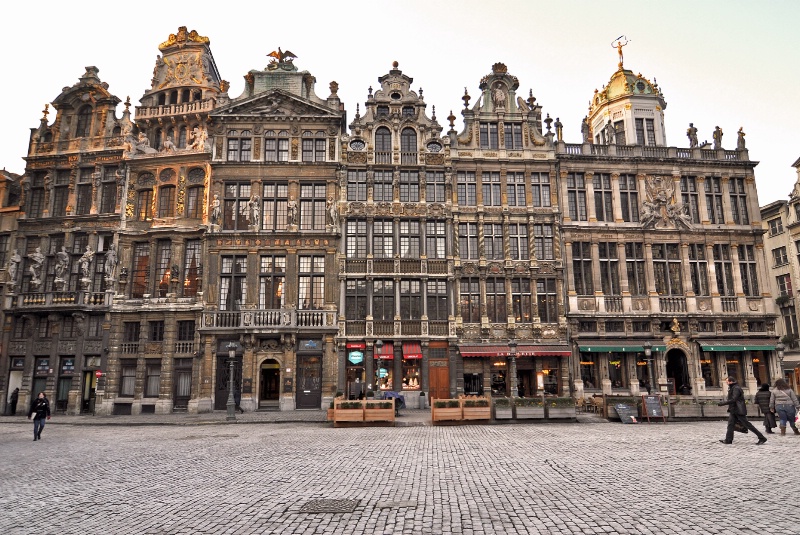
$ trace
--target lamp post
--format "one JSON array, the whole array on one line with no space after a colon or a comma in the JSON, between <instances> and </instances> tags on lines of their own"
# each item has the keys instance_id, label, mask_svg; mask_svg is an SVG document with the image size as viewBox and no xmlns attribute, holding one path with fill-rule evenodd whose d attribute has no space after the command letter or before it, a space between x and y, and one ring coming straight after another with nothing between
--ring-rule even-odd
<instances>
[{"instance_id":1,"label":"lamp post","mask_svg":"<svg viewBox=\"0 0 800 535\"><path fill-rule=\"evenodd\" d=\"M785 347L782 343L778 343L775 349L776 349L779 362L779 371L778 378L784 378L785 374L783 368L783 364Z\"/></svg>"},{"instance_id":2,"label":"lamp post","mask_svg":"<svg viewBox=\"0 0 800 535\"><path fill-rule=\"evenodd\" d=\"M375 399L379 399L378 393L380 392L381 368L382 360L381 349L383 346L383 341L379 339L374 342L374 347L378 354L377 362L376 379L374 394Z\"/></svg>"},{"instance_id":3,"label":"lamp post","mask_svg":"<svg viewBox=\"0 0 800 535\"><path fill-rule=\"evenodd\" d=\"M651 389L655 388L653 372L652 344L650 341L649 341L645 341L643 345L645 356L646 364L647 362L648 379ZM652 392L648 392L649 395Z\"/></svg>"},{"instance_id":4,"label":"lamp post","mask_svg":"<svg viewBox=\"0 0 800 535\"><path fill-rule=\"evenodd\" d=\"M518 397L518 387L516 363L517 340L510 340L508 344L510 351L509 369L510 381L510 394L512 398Z\"/></svg>"},{"instance_id":5,"label":"lamp post","mask_svg":"<svg viewBox=\"0 0 800 535\"><path fill-rule=\"evenodd\" d=\"M228 387L227 412L226 421L236 421L235 410L234 387L235 360L236 354L236 345L234 342L230 342L227 347L228 351L229 374Z\"/></svg>"}]
</instances>

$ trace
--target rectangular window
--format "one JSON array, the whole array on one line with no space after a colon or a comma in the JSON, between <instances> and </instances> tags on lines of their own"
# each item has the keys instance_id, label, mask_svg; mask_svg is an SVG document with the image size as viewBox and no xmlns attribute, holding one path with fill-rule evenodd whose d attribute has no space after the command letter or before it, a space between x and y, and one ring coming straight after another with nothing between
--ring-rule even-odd
<instances>
[{"instance_id":1,"label":"rectangular window","mask_svg":"<svg viewBox=\"0 0 800 535\"><path fill-rule=\"evenodd\" d=\"M138 322L123 322L123 339L125 343L138 343L140 339L140 332L141 324Z\"/></svg>"},{"instance_id":2,"label":"rectangular window","mask_svg":"<svg viewBox=\"0 0 800 535\"><path fill-rule=\"evenodd\" d=\"M103 214L114 213L116 208L117 191L116 176L118 169L117 167L105 167L103 171L103 176L100 195L100 208L99 212Z\"/></svg>"},{"instance_id":3,"label":"rectangular window","mask_svg":"<svg viewBox=\"0 0 800 535\"><path fill-rule=\"evenodd\" d=\"M221 271L219 304L220 310L240 310L245 300L247 284L246 274L247 270L247 256L223 256L221 260Z\"/></svg>"},{"instance_id":4,"label":"rectangular window","mask_svg":"<svg viewBox=\"0 0 800 535\"><path fill-rule=\"evenodd\" d=\"M506 299L507 294L505 286L505 278L488 277L486 280L486 298L487 314L490 322L507 322Z\"/></svg>"},{"instance_id":5,"label":"rectangular window","mask_svg":"<svg viewBox=\"0 0 800 535\"><path fill-rule=\"evenodd\" d=\"M142 298L144 294L149 293L148 289L150 272L150 243L135 243L133 247L133 260L131 272L131 298Z\"/></svg>"},{"instance_id":6,"label":"rectangular window","mask_svg":"<svg viewBox=\"0 0 800 535\"><path fill-rule=\"evenodd\" d=\"M521 172L508 172L506 175L507 198L509 206L516 206L523 207L527 206L525 192L525 174Z\"/></svg>"},{"instance_id":7,"label":"rectangular window","mask_svg":"<svg viewBox=\"0 0 800 535\"><path fill-rule=\"evenodd\" d=\"M602 242L598 244L599 254L601 288L604 295L621 295L619 275L618 256L618 247L617 243L611 242Z\"/></svg>"},{"instance_id":8,"label":"rectangular window","mask_svg":"<svg viewBox=\"0 0 800 535\"><path fill-rule=\"evenodd\" d=\"M323 308L324 300L325 266L325 256L299 256L298 299L299 309L315 309L319 310Z\"/></svg>"},{"instance_id":9,"label":"rectangular window","mask_svg":"<svg viewBox=\"0 0 800 535\"><path fill-rule=\"evenodd\" d=\"M585 179L583 173L567 173L567 180L568 206L569 217L574 221L587 221Z\"/></svg>"},{"instance_id":10,"label":"rectangular window","mask_svg":"<svg viewBox=\"0 0 800 535\"><path fill-rule=\"evenodd\" d=\"M613 193L611 187L611 179L609 174L604 173L594 174L592 179L594 191L595 209L597 221L603 221L614 222L612 197Z\"/></svg>"},{"instance_id":11,"label":"rectangular window","mask_svg":"<svg viewBox=\"0 0 800 535\"><path fill-rule=\"evenodd\" d=\"M260 257L259 294L259 309L281 309L285 307L286 282L286 256L269 256L265 255Z\"/></svg>"},{"instance_id":12,"label":"rectangular window","mask_svg":"<svg viewBox=\"0 0 800 535\"><path fill-rule=\"evenodd\" d=\"M422 298L420 280L400 280L400 318L406 320L417 320L421 318L422 314Z\"/></svg>"},{"instance_id":13,"label":"rectangular window","mask_svg":"<svg viewBox=\"0 0 800 535\"><path fill-rule=\"evenodd\" d=\"M529 260L528 241L528 224L512 223L508 225L509 231L510 256L512 260Z\"/></svg>"},{"instance_id":14,"label":"rectangular window","mask_svg":"<svg viewBox=\"0 0 800 535\"><path fill-rule=\"evenodd\" d=\"M393 175L392 171L376 171L374 173L373 200L376 202L393 202Z\"/></svg>"},{"instance_id":15,"label":"rectangular window","mask_svg":"<svg viewBox=\"0 0 800 535\"><path fill-rule=\"evenodd\" d=\"M533 172L531 176L532 206L537 207L551 207L550 175L546 172Z\"/></svg>"},{"instance_id":16,"label":"rectangular window","mask_svg":"<svg viewBox=\"0 0 800 535\"><path fill-rule=\"evenodd\" d=\"M175 194L176 190L175 186L164 186L159 189L158 208L158 216L164 218L175 216Z\"/></svg>"},{"instance_id":17,"label":"rectangular window","mask_svg":"<svg viewBox=\"0 0 800 535\"><path fill-rule=\"evenodd\" d=\"M184 256L184 264L183 297L195 297L200 288L201 250L201 240L197 239L193 239L185 241Z\"/></svg>"},{"instance_id":18,"label":"rectangular window","mask_svg":"<svg viewBox=\"0 0 800 535\"><path fill-rule=\"evenodd\" d=\"M478 278L474 278L462 277L460 281L460 311L462 319L464 323L480 323L481 319L480 306L480 283Z\"/></svg>"},{"instance_id":19,"label":"rectangular window","mask_svg":"<svg viewBox=\"0 0 800 535\"><path fill-rule=\"evenodd\" d=\"M177 322L178 332L177 331L178 341L194 341L195 337L196 324L195 320L183 320Z\"/></svg>"},{"instance_id":20,"label":"rectangular window","mask_svg":"<svg viewBox=\"0 0 800 535\"><path fill-rule=\"evenodd\" d=\"M706 252L705 245L701 244L689 244L688 250L690 271L691 275L692 289L695 295L700 296L709 296Z\"/></svg>"},{"instance_id":21,"label":"rectangular window","mask_svg":"<svg viewBox=\"0 0 800 535\"><path fill-rule=\"evenodd\" d=\"M441 221L428 221L426 224L426 254L429 259L444 259L446 256L446 231L445 222Z\"/></svg>"},{"instance_id":22,"label":"rectangular window","mask_svg":"<svg viewBox=\"0 0 800 535\"><path fill-rule=\"evenodd\" d=\"M44 206L45 189L44 186L44 178L47 172L35 172L31 180L29 194L26 202L25 211L28 218L38 218L42 217Z\"/></svg>"},{"instance_id":23,"label":"rectangular window","mask_svg":"<svg viewBox=\"0 0 800 535\"><path fill-rule=\"evenodd\" d=\"M301 186L300 205L300 230L325 230L326 214L325 208L326 204L326 188L325 184L305 184Z\"/></svg>"},{"instance_id":24,"label":"rectangular window","mask_svg":"<svg viewBox=\"0 0 800 535\"><path fill-rule=\"evenodd\" d=\"M121 360L120 396L130 397L134 396L136 376L136 360Z\"/></svg>"},{"instance_id":25,"label":"rectangular window","mask_svg":"<svg viewBox=\"0 0 800 535\"><path fill-rule=\"evenodd\" d=\"M721 179L713 177L706 177L705 182L705 195L707 211L710 223L715 224L724 224L722 192Z\"/></svg>"},{"instance_id":26,"label":"rectangular window","mask_svg":"<svg viewBox=\"0 0 800 535\"><path fill-rule=\"evenodd\" d=\"M624 174L619 176L620 197L622 217L623 221L628 222L639 222L638 198L637 183L635 175L626 175Z\"/></svg>"},{"instance_id":27,"label":"rectangular window","mask_svg":"<svg viewBox=\"0 0 800 535\"><path fill-rule=\"evenodd\" d=\"M572 244L573 260L573 272L575 288L577 295L589 296L594 295L592 262L591 251L591 243L587 242L575 242Z\"/></svg>"},{"instance_id":28,"label":"rectangular window","mask_svg":"<svg viewBox=\"0 0 800 535\"><path fill-rule=\"evenodd\" d=\"M152 205L153 193L152 189L148 189L144 190L139 190L137 194L137 220L142 221L151 220L153 216Z\"/></svg>"},{"instance_id":29,"label":"rectangular window","mask_svg":"<svg viewBox=\"0 0 800 535\"><path fill-rule=\"evenodd\" d=\"M365 202L367 199L367 175L366 170L348 170L347 199L349 201L361 201Z\"/></svg>"},{"instance_id":30,"label":"rectangular window","mask_svg":"<svg viewBox=\"0 0 800 535\"><path fill-rule=\"evenodd\" d=\"M614 123L614 143L617 144L622 145L626 144L626 139L624 125L624 121L618 121Z\"/></svg>"},{"instance_id":31,"label":"rectangular window","mask_svg":"<svg viewBox=\"0 0 800 535\"><path fill-rule=\"evenodd\" d=\"M426 174L426 202L433 203L433 202L440 203L445 202L445 180L444 173L439 171L428 171Z\"/></svg>"},{"instance_id":32,"label":"rectangular window","mask_svg":"<svg viewBox=\"0 0 800 535\"><path fill-rule=\"evenodd\" d=\"M780 266L784 265L788 263L788 257L786 247L779 247L772 250L772 254L774 262L774 267Z\"/></svg>"},{"instance_id":33,"label":"rectangular window","mask_svg":"<svg viewBox=\"0 0 800 535\"><path fill-rule=\"evenodd\" d=\"M203 214L203 205L205 192L203 186L193 187L187 189L186 198L186 212L185 217L195 219L201 219Z\"/></svg>"},{"instance_id":34,"label":"rectangular window","mask_svg":"<svg viewBox=\"0 0 800 535\"><path fill-rule=\"evenodd\" d=\"M427 285L427 313L429 320L436 321L446 321L448 318L448 305L447 282L443 280L428 280Z\"/></svg>"},{"instance_id":35,"label":"rectangular window","mask_svg":"<svg viewBox=\"0 0 800 535\"><path fill-rule=\"evenodd\" d=\"M224 188L223 215L223 230L247 230L249 222L249 203L251 195L251 184L248 182L234 183L225 183Z\"/></svg>"},{"instance_id":36,"label":"rectangular window","mask_svg":"<svg viewBox=\"0 0 800 535\"><path fill-rule=\"evenodd\" d=\"M156 279L158 282L158 289L157 293L159 297L165 297L169 291L171 279L171 242L168 240L158 240L157 244L156 269Z\"/></svg>"},{"instance_id":37,"label":"rectangular window","mask_svg":"<svg viewBox=\"0 0 800 535\"><path fill-rule=\"evenodd\" d=\"M734 223L744 225L746 225L750 223L747 206L747 198L745 186L745 180L742 178L731 178L729 182L730 195L731 203L731 207Z\"/></svg>"},{"instance_id":38,"label":"rectangular window","mask_svg":"<svg viewBox=\"0 0 800 535\"><path fill-rule=\"evenodd\" d=\"M93 168L80 168L78 175L76 189L76 215L86 215L90 213L92 202L92 180Z\"/></svg>"},{"instance_id":39,"label":"rectangular window","mask_svg":"<svg viewBox=\"0 0 800 535\"><path fill-rule=\"evenodd\" d=\"M792 287L791 278L790 274L785 274L776 277L777 284L779 292L779 296L785 296L792 297Z\"/></svg>"},{"instance_id":40,"label":"rectangular window","mask_svg":"<svg viewBox=\"0 0 800 535\"><path fill-rule=\"evenodd\" d=\"M512 278L511 283L512 309L516 323L530 323L532 315L532 302L531 283L530 279L524 278Z\"/></svg>"},{"instance_id":41,"label":"rectangular window","mask_svg":"<svg viewBox=\"0 0 800 535\"><path fill-rule=\"evenodd\" d=\"M747 297L759 297L759 290L757 274L757 268L754 249L754 245L739 245L738 250L740 273L742 282L743 292Z\"/></svg>"},{"instance_id":42,"label":"rectangular window","mask_svg":"<svg viewBox=\"0 0 800 535\"><path fill-rule=\"evenodd\" d=\"M503 228L502 224L496 223L484 223L483 228L484 237L485 257L490 260L501 260L504 258L503 243Z\"/></svg>"},{"instance_id":43,"label":"rectangular window","mask_svg":"<svg viewBox=\"0 0 800 535\"><path fill-rule=\"evenodd\" d=\"M553 225L549 224L534 224L534 247L535 255L537 260L554 260L554 244Z\"/></svg>"},{"instance_id":44,"label":"rectangular window","mask_svg":"<svg viewBox=\"0 0 800 535\"><path fill-rule=\"evenodd\" d=\"M772 219L768 221L769 227L769 235L774 236L778 234L783 233L784 229L782 224L782 220L779 216L778 218Z\"/></svg>"},{"instance_id":45,"label":"rectangular window","mask_svg":"<svg viewBox=\"0 0 800 535\"><path fill-rule=\"evenodd\" d=\"M699 200L696 176L682 176L680 181L681 191L681 197L685 212L688 214L691 219L692 223L698 224L700 223Z\"/></svg>"},{"instance_id":46,"label":"rectangular window","mask_svg":"<svg viewBox=\"0 0 800 535\"><path fill-rule=\"evenodd\" d=\"M713 246L713 254L714 258L718 293L722 296L731 296L735 295L734 289L732 261L730 251L730 246L726 244L717 244Z\"/></svg>"},{"instance_id":47,"label":"rectangular window","mask_svg":"<svg viewBox=\"0 0 800 535\"><path fill-rule=\"evenodd\" d=\"M52 216L57 217L62 217L66 215L66 210L68 202L69 186L69 170L59 170L56 174L55 185L53 192L53 205Z\"/></svg>"},{"instance_id":48,"label":"rectangular window","mask_svg":"<svg viewBox=\"0 0 800 535\"><path fill-rule=\"evenodd\" d=\"M262 215L261 228L268 231L285 230L287 223L288 184L284 183L265 183L263 186Z\"/></svg>"},{"instance_id":49,"label":"rectangular window","mask_svg":"<svg viewBox=\"0 0 800 535\"><path fill-rule=\"evenodd\" d=\"M480 123L479 128L479 134L480 148L485 149L498 149L498 123Z\"/></svg>"},{"instance_id":50,"label":"rectangular window","mask_svg":"<svg viewBox=\"0 0 800 535\"><path fill-rule=\"evenodd\" d=\"M510 123L506 122L504 125L504 138L505 148L511 150L522 150L522 125L519 123Z\"/></svg>"},{"instance_id":51,"label":"rectangular window","mask_svg":"<svg viewBox=\"0 0 800 535\"><path fill-rule=\"evenodd\" d=\"M367 280L347 280L345 294L345 318L348 320L365 320L368 313L367 304Z\"/></svg>"},{"instance_id":52,"label":"rectangular window","mask_svg":"<svg viewBox=\"0 0 800 535\"><path fill-rule=\"evenodd\" d=\"M160 387L161 365L157 363L147 363L146 368L145 388L144 397L158 397Z\"/></svg>"},{"instance_id":53,"label":"rectangular window","mask_svg":"<svg viewBox=\"0 0 800 535\"><path fill-rule=\"evenodd\" d=\"M346 251L347 258L365 258L367 255L367 224L366 220L347 220Z\"/></svg>"},{"instance_id":54,"label":"rectangular window","mask_svg":"<svg viewBox=\"0 0 800 535\"><path fill-rule=\"evenodd\" d=\"M6 234L7 235L0 235L0 266L6 266L7 264L9 246L10 240L10 236Z\"/></svg>"},{"instance_id":55,"label":"rectangular window","mask_svg":"<svg viewBox=\"0 0 800 535\"><path fill-rule=\"evenodd\" d=\"M419 171L400 171L399 192L401 202L419 202Z\"/></svg>"},{"instance_id":56,"label":"rectangular window","mask_svg":"<svg viewBox=\"0 0 800 535\"><path fill-rule=\"evenodd\" d=\"M375 258L391 258L394 256L393 243L393 220L375 220L373 223L373 254Z\"/></svg>"},{"instance_id":57,"label":"rectangular window","mask_svg":"<svg viewBox=\"0 0 800 535\"><path fill-rule=\"evenodd\" d=\"M149 321L149 341L154 342L162 342L164 339L164 321Z\"/></svg>"},{"instance_id":58,"label":"rectangular window","mask_svg":"<svg viewBox=\"0 0 800 535\"><path fill-rule=\"evenodd\" d=\"M457 174L457 201L459 205L466 206L477 206L477 185L475 172L467 172L459 171Z\"/></svg>"},{"instance_id":59,"label":"rectangular window","mask_svg":"<svg viewBox=\"0 0 800 535\"><path fill-rule=\"evenodd\" d=\"M500 176L499 172L483 172L481 176L483 204L486 206L502 206L500 182Z\"/></svg>"},{"instance_id":60,"label":"rectangular window","mask_svg":"<svg viewBox=\"0 0 800 535\"><path fill-rule=\"evenodd\" d=\"M645 119L645 123L647 138L648 145L653 146L656 144L654 123L654 119Z\"/></svg>"},{"instance_id":61,"label":"rectangular window","mask_svg":"<svg viewBox=\"0 0 800 535\"><path fill-rule=\"evenodd\" d=\"M289 135L288 131L282 130L276 134L275 131L270 131L266 132L265 147L265 161L270 162L287 162L289 159Z\"/></svg>"},{"instance_id":62,"label":"rectangular window","mask_svg":"<svg viewBox=\"0 0 800 535\"><path fill-rule=\"evenodd\" d=\"M625 243L626 266L629 290L632 296L642 296L647 295L647 289L645 275L645 269L644 248L643 243Z\"/></svg>"},{"instance_id":63,"label":"rectangular window","mask_svg":"<svg viewBox=\"0 0 800 535\"><path fill-rule=\"evenodd\" d=\"M420 225L419 221L400 221L400 254L401 258L420 258Z\"/></svg>"},{"instance_id":64,"label":"rectangular window","mask_svg":"<svg viewBox=\"0 0 800 535\"><path fill-rule=\"evenodd\" d=\"M683 291L681 271L681 267L680 248L679 244L654 244L652 248L654 272L656 291L660 296L683 296Z\"/></svg>"},{"instance_id":65,"label":"rectangular window","mask_svg":"<svg viewBox=\"0 0 800 535\"><path fill-rule=\"evenodd\" d=\"M373 304L373 316L374 320L383 321L393 321L395 312L394 309L394 281L383 279L374 279L373 284L372 302Z\"/></svg>"},{"instance_id":66,"label":"rectangular window","mask_svg":"<svg viewBox=\"0 0 800 535\"><path fill-rule=\"evenodd\" d=\"M479 259L478 246L477 223L459 223L459 254L461 259Z\"/></svg>"}]
</instances>

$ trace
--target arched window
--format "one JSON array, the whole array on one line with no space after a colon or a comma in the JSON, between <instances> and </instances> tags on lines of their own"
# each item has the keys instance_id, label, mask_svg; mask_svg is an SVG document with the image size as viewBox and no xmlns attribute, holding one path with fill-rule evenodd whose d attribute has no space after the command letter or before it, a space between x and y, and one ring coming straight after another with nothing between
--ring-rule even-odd
<instances>
[{"instance_id":1,"label":"arched window","mask_svg":"<svg viewBox=\"0 0 800 535\"><path fill-rule=\"evenodd\" d=\"M185 89L182 93L182 103L185 103L190 101L190 91L189 89Z\"/></svg>"},{"instance_id":2,"label":"arched window","mask_svg":"<svg viewBox=\"0 0 800 535\"><path fill-rule=\"evenodd\" d=\"M158 95L158 105L162 106L166 104L166 94L164 93L162 93Z\"/></svg>"},{"instance_id":3,"label":"arched window","mask_svg":"<svg viewBox=\"0 0 800 535\"><path fill-rule=\"evenodd\" d=\"M411 128L404 128L401 133L401 164L417 164L417 136L416 131Z\"/></svg>"},{"instance_id":4,"label":"arched window","mask_svg":"<svg viewBox=\"0 0 800 535\"><path fill-rule=\"evenodd\" d=\"M80 109L77 116L77 124L75 136L78 137L88 137L90 134L90 130L92 110L91 106L87 105Z\"/></svg>"},{"instance_id":5,"label":"arched window","mask_svg":"<svg viewBox=\"0 0 800 535\"><path fill-rule=\"evenodd\" d=\"M169 104L176 104L178 100L178 91L174 91L170 92Z\"/></svg>"},{"instance_id":6,"label":"arched window","mask_svg":"<svg viewBox=\"0 0 800 535\"><path fill-rule=\"evenodd\" d=\"M381 127L376 130L375 137L375 159L376 163L385 164L391 164L391 133L389 129L385 127Z\"/></svg>"},{"instance_id":7,"label":"arched window","mask_svg":"<svg viewBox=\"0 0 800 535\"><path fill-rule=\"evenodd\" d=\"M162 129L158 128L160 129L156 129L152 145L154 149L159 150L161 149L162 145L162 140L163 134Z\"/></svg>"}]
</instances>

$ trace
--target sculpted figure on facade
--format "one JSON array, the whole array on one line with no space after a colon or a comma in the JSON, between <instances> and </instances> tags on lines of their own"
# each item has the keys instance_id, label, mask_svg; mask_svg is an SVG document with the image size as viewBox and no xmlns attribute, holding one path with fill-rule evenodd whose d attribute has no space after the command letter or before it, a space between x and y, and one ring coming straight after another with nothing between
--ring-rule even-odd
<instances>
[{"instance_id":1,"label":"sculpted figure on facade","mask_svg":"<svg viewBox=\"0 0 800 535\"><path fill-rule=\"evenodd\" d=\"M66 250L66 246L62 246L60 251L56 253L56 264L54 269L55 277L56 282L64 281L69 272L69 255Z\"/></svg>"},{"instance_id":2,"label":"sculpted figure on facade","mask_svg":"<svg viewBox=\"0 0 800 535\"><path fill-rule=\"evenodd\" d=\"M105 273L107 279L113 279L115 275L116 269L118 262L118 257L117 253L116 244L112 243L109 250L106 254L105 261Z\"/></svg>"},{"instance_id":3,"label":"sculpted figure on facade","mask_svg":"<svg viewBox=\"0 0 800 535\"><path fill-rule=\"evenodd\" d=\"M219 198L218 194L214 194L213 199L211 205L211 223L215 225L219 225L221 220L221 202Z\"/></svg>"},{"instance_id":4,"label":"sculpted figure on facade","mask_svg":"<svg viewBox=\"0 0 800 535\"><path fill-rule=\"evenodd\" d=\"M716 126L713 135L713 148L719 150L717 149L722 149L722 140L723 134L722 129L718 126Z\"/></svg>"},{"instance_id":5,"label":"sculpted figure on facade","mask_svg":"<svg viewBox=\"0 0 800 535\"><path fill-rule=\"evenodd\" d=\"M250 224L257 227L260 226L261 210L261 199L259 195L254 192L248 202L248 212L247 216Z\"/></svg>"},{"instance_id":6,"label":"sculpted figure on facade","mask_svg":"<svg viewBox=\"0 0 800 535\"><path fill-rule=\"evenodd\" d=\"M671 177L649 176L645 179L646 196L642 204L641 221L643 228L691 228L691 220L685 212L684 204L675 199L675 184Z\"/></svg>"},{"instance_id":7,"label":"sculpted figure on facade","mask_svg":"<svg viewBox=\"0 0 800 535\"><path fill-rule=\"evenodd\" d=\"M740 127L737 133L737 150L744 150L746 149L745 138L745 132L743 131L743 127Z\"/></svg>"},{"instance_id":8,"label":"sculpted figure on facade","mask_svg":"<svg viewBox=\"0 0 800 535\"><path fill-rule=\"evenodd\" d=\"M19 271L19 265L22 259L17 249L14 249L12 254L9 260L7 268L7 275L9 284L12 289L16 288L17 282L17 278Z\"/></svg>"},{"instance_id":9,"label":"sculpted figure on facade","mask_svg":"<svg viewBox=\"0 0 800 535\"><path fill-rule=\"evenodd\" d=\"M31 262L29 269L31 276L31 285L38 288L42 284L41 275L44 258L40 247L37 247L34 252L29 255L29 259Z\"/></svg>"},{"instance_id":10,"label":"sculpted figure on facade","mask_svg":"<svg viewBox=\"0 0 800 535\"><path fill-rule=\"evenodd\" d=\"M697 128L693 126L693 123L690 123L687 132L687 136L690 144L690 148L694 148L698 146Z\"/></svg>"},{"instance_id":11,"label":"sculpted figure on facade","mask_svg":"<svg viewBox=\"0 0 800 535\"><path fill-rule=\"evenodd\" d=\"M332 195L328 197L326 209L327 209L329 224L330 225L335 228L339 228L339 216L338 212L337 203Z\"/></svg>"},{"instance_id":12,"label":"sculpted figure on facade","mask_svg":"<svg viewBox=\"0 0 800 535\"><path fill-rule=\"evenodd\" d=\"M492 99L495 109L505 109L506 105L507 95L504 90L502 85L499 84L495 86L492 95Z\"/></svg>"},{"instance_id":13,"label":"sculpted figure on facade","mask_svg":"<svg viewBox=\"0 0 800 535\"><path fill-rule=\"evenodd\" d=\"M560 117L559 119L557 116L555 124L556 131L557 141L563 141L563 125L560 121Z\"/></svg>"},{"instance_id":14,"label":"sculpted figure on facade","mask_svg":"<svg viewBox=\"0 0 800 535\"><path fill-rule=\"evenodd\" d=\"M206 151L205 143L207 139L207 132L205 128L201 125L193 128L190 134L191 143L188 148L192 150L201 151Z\"/></svg>"},{"instance_id":15,"label":"sculpted figure on facade","mask_svg":"<svg viewBox=\"0 0 800 535\"><path fill-rule=\"evenodd\" d=\"M167 136L163 143L162 152L169 153L174 153L176 148L171 136Z\"/></svg>"},{"instance_id":16,"label":"sculpted figure on facade","mask_svg":"<svg viewBox=\"0 0 800 535\"><path fill-rule=\"evenodd\" d=\"M83 278L84 279L89 279L90 271L90 265L93 259L95 253L91 248L91 246L87 245L83 254L79 260L79 264Z\"/></svg>"},{"instance_id":17,"label":"sculpted figure on facade","mask_svg":"<svg viewBox=\"0 0 800 535\"><path fill-rule=\"evenodd\" d=\"M581 126L581 130L583 143L590 143L590 130L589 125L588 118L589 117L585 116L582 122Z\"/></svg>"},{"instance_id":18,"label":"sculpted figure on facade","mask_svg":"<svg viewBox=\"0 0 800 535\"><path fill-rule=\"evenodd\" d=\"M297 226L297 204L293 197L290 197L287 203L287 226Z\"/></svg>"}]
</instances>

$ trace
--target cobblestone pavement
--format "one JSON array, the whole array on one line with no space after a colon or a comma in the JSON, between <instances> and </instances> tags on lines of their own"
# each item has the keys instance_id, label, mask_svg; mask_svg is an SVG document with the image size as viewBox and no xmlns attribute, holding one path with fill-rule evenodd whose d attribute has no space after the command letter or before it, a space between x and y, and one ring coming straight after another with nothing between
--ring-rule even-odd
<instances>
[{"instance_id":1,"label":"cobblestone pavement","mask_svg":"<svg viewBox=\"0 0 800 535\"><path fill-rule=\"evenodd\" d=\"M757 447L753 436L737 434L733 445L721 445L725 422L623 425L591 418L575 424L544 424L380 427L336 429L325 423L295 421L276 425L256 425L241 418L234 424L223 424L224 414L214 413L218 425L211 418L190 426L186 417L167 421L184 425L132 425L145 417L130 417L129 425L98 425L56 416L46 427L40 442L32 442L32 424L20 418L0 418L0 533L5 534L318 534L660 534L799 533L794 505L800 502L800 487L793 483L796 473L800 436L771 435L766 445ZM312 410L315 419L325 412Z\"/></svg>"}]
</instances>

